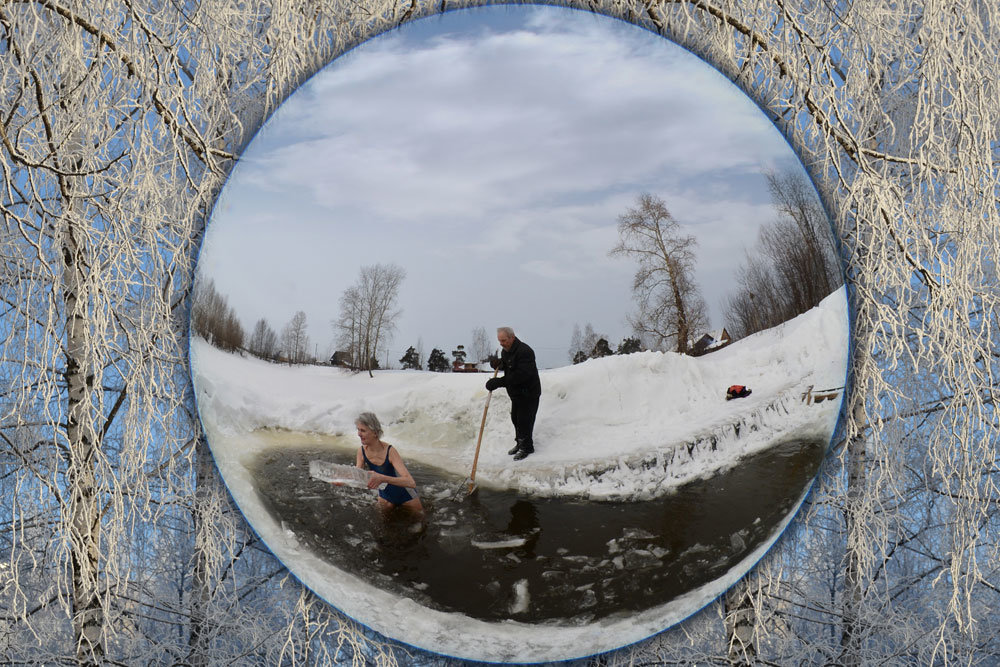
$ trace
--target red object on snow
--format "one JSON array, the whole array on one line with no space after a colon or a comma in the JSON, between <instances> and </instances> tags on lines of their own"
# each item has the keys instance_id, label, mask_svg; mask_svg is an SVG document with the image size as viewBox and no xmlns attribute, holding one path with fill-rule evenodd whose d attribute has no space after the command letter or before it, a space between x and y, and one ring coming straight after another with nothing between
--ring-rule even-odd
<instances>
[{"instance_id":1,"label":"red object on snow","mask_svg":"<svg viewBox=\"0 0 1000 667\"><path fill-rule=\"evenodd\" d=\"M726 396L726 400L730 400L750 395L752 391L743 385L732 385L727 389Z\"/></svg>"}]
</instances>

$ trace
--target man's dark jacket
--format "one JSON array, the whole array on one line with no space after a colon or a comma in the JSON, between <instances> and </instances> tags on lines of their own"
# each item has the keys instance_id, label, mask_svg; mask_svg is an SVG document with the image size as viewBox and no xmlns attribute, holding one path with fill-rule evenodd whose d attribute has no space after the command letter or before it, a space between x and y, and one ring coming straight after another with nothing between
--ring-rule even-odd
<instances>
[{"instance_id":1,"label":"man's dark jacket","mask_svg":"<svg viewBox=\"0 0 1000 667\"><path fill-rule=\"evenodd\" d=\"M509 396L513 401L522 398L538 398L541 393L540 382L533 349L516 337L509 350L502 350L499 368L504 371L501 386L505 387Z\"/></svg>"}]
</instances>

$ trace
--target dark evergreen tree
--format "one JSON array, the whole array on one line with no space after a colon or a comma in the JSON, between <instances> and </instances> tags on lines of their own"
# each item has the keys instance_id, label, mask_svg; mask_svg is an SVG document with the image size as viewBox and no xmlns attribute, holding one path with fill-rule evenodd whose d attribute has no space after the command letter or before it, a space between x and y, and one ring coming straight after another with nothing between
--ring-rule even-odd
<instances>
[{"instance_id":1,"label":"dark evergreen tree","mask_svg":"<svg viewBox=\"0 0 1000 667\"><path fill-rule=\"evenodd\" d=\"M611 349L606 338L600 338L594 346L591 352L591 358L597 358L614 355L614 353Z\"/></svg>"},{"instance_id":2,"label":"dark evergreen tree","mask_svg":"<svg viewBox=\"0 0 1000 667\"><path fill-rule=\"evenodd\" d=\"M581 363L585 361L589 358L587 354L581 350L578 350L574 355L572 360L573 364L577 364Z\"/></svg>"},{"instance_id":3,"label":"dark evergreen tree","mask_svg":"<svg viewBox=\"0 0 1000 667\"><path fill-rule=\"evenodd\" d=\"M617 349L616 354L622 355L635 353L641 351L641 344L638 337L627 337L622 340Z\"/></svg>"},{"instance_id":4,"label":"dark evergreen tree","mask_svg":"<svg viewBox=\"0 0 1000 667\"><path fill-rule=\"evenodd\" d=\"M428 358L427 365L428 370L435 372L448 372L450 365L447 358L443 352L437 348L434 348L431 352Z\"/></svg>"},{"instance_id":5,"label":"dark evergreen tree","mask_svg":"<svg viewBox=\"0 0 1000 667\"><path fill-rule=\"evenodd\" d=\"M414 347L410 346L405 353L399 360L403 369L421 370L422 368L419 357L419 355Z\"/></svg>"},{"instance_id":6,"label":"dark evergreen tree","mask_svg":"<svg viewBox=\"0 0 1000 667\"><path fill-rule=\"evenodd\" d=\"M452 350L453 363L457 366L461 366L464 364L467 354L465 350L463 345L458 345L456 350Z\"/></svg>"}]
</instances>

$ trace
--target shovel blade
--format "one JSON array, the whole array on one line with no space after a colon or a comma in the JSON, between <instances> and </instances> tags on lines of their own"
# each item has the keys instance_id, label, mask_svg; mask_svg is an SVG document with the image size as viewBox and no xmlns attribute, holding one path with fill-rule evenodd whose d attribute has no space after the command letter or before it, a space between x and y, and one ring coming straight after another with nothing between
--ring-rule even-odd
<instances>
[{"instance_id":1,"label":"shovel blade","mask_svg":"<svg viewBox=\"0 0 1000 667\"><path fill-rule=\"evenodd\" d=\"M466 480L457 488L455 493L452 497L454 501L460 502L465 500L474 495L478 492L478 485L470 478L466 478Z\"/></svg>"}]
</instances>

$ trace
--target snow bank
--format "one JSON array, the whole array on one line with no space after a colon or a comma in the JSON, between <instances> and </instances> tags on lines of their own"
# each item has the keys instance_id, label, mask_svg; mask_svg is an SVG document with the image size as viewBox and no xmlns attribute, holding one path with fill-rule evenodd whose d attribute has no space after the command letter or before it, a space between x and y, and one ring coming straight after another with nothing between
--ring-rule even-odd
<instances>
[{"instance_id":1,"label":"snow bank","mask_svg":"<svg viewBox=\"0 0 1000 667\"><path fill-rule=\"evenodd\" d=\"M574 494L599 499L651 497L697 477L711 474L780 439L829 439L841 402L804 403L802 396L810 386L817 390L843 387L846 372L848 331L845 292L840 289L808 312L773 329L750 336L716 352L698 358L670 353L648 352L602 358L540 373L543 392L535 428L535 454L514 465L506 453L514 441L505 391L495 391L489 410L477 472L478 484L504 486L539 495ZM284 366L221 352L194 338L191 348L193 374L200 412L217 458L246 451L235 443L259 427L350 436L356 414L368 410L377 413L385 426L385 436L405 457L431 464L461 475L469 474L486 395L484 374L443 374L414 371L377 371L374 378L337 368ZM749 397L726 402L725 391L730 384L745 384L754 391Z\"/></svg>"}]
</instances>

